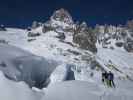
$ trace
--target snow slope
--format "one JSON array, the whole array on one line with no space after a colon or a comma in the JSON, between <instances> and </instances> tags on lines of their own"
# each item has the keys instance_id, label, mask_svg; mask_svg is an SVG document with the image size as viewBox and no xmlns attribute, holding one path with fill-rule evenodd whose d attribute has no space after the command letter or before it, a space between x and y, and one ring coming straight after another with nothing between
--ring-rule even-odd
<instances>
[{"instance_id":1,"label":"snow slope","mask_svg":"<svg viewBox=\"0 0 133 100\"><path fill-rule=\"evenodd\" d=\"M75 58L80 59L80 53L85 55L85 52L89 53L91 53L83 50L77 49L78 48L74 46L76 45L72 42L72 36L68 35L66 37L65 41L59 41L61 40L57 38L58 35L59 34L53 31L50 31L44 34L45 33L41 33L41 36L35 37L29 37L27 36L28 32L25 30L18 29L14 29L8 28L6 32L0 32L0 39L4 39L4 40L8 41L8 43L15 46L30 52L36 55L41 56L60 61L72 63L77 61L73 59ZM70 50L74 51L78 53L77 55L73 54ZM39 31L38 29L34 30L36 33L36 30L41 32L41 28L39 26ZM36 39L30 42L29 43L28 39Z\"/></svg>"},{"instance_id":2,"label":"snow slope","mask_svg":"<svg viewBox=\"0 0 133 100\"><path fill-rule=\"evenodd\" d=\"M40 100L132 100L133 97L132 92L133 91L124 90L120 88L118 89L108 89L96 84L88 83L90 82L78 81L70 81L66 82L63 82L55 84L52 85L47 88L49 89L47 89L45 94L47 94ZM133 90L133 87L129 87L132 88Z\"/></svg>"},{"instance_id":3,"label":"snow slope","mask_svg":"<svg viewBox=\"0 0 133 100\"><path fill-rule=\"evenodd\" d=\"M17 83L7 79L7 77L6 79L1 71L0 72L0 99L3 100L37 100L41 99L41 97L42 95L35 92L30 89L25 83L21 82L19 82Z\"/></svg>"},{"instance_id":4,"label":"snow slope","mask_svg":"<svg viewBox=\"0 0 133 100\"><path fill-rule=\"evenodd\" d=\"M105 65L105 69L109 70L114 71L114 74L115 72L117 76L117 74L121 75L120 74L124 77L125 77L129 76L132 80L133 78L132 79L133 75L133 55L132 53L128 53L128 52L117 49L115 50L107 49L99 48L97 55L97 59L104 67Z\"/></svg>"}]
</instances>

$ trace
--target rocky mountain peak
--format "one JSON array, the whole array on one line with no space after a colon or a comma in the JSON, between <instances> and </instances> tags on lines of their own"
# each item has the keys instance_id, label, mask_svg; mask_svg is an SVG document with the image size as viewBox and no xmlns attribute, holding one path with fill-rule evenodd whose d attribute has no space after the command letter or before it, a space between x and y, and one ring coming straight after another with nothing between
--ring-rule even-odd
<instances>
[{"instance_id":1,"label":"rocky mountain peak","mask_svg":"<svg viewBox=\"0 0 133 100\"><path fill-rule=\"evenodd\" d=\"M67 24L72 24L73 22L72 18L68 11L63 8L60 9L54 12L52 16L51 15L51 20L59 21L63 22Z\"/></svg>"}]
</instances>

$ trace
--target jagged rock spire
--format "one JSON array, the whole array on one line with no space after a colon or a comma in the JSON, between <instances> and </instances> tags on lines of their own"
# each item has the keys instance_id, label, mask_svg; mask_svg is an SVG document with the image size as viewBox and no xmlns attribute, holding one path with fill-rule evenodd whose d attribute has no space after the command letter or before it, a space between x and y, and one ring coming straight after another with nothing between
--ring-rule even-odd
<instances>
[{"instance_id":1,"label":"jagged rock spire","mask_svg":"<svg viewBox=\"0 0 133 100\"><path fill-rule=\"evenodd\" d=\"M53 20L54 18L54 20L63 22L68 24L72 24L73 22L72 18L68 11L62 8L54 12L50 19Z\"/></svg>"}]
</instances>

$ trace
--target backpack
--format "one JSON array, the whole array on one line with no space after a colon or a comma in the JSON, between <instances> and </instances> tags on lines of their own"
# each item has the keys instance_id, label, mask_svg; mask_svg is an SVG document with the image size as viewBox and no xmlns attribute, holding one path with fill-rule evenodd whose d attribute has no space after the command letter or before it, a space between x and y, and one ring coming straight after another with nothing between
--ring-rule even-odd
<instances>
[{"instance_id":1,"label":"backpack","mask_svg":"<svg viewBox=\"0 0 133 100\"><path fill-rule=\"evenodd\" d=\"M114 77L112 73L109 73L108 75L108 79L111 80L113 80Z\"/></svg>"}]
</instances>

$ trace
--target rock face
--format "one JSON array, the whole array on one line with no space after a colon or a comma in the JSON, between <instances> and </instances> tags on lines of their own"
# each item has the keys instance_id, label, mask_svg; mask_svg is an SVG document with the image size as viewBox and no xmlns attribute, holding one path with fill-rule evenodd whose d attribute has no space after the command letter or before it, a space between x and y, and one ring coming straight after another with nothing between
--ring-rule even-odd
<instances>
[{"instance_id":1,"label":"rock face","mask_svg":"<svg viewBox=\"0 0 133 100\"><path fill-rule=\"evenodd\" d=\"M60 34L62 31L62 34L70 32L73 34L73 42L79 45L80 48L92 51L93 52L97 52L97 49L95 43L96 45L96 40L97 38L95 34L92 29L88 27L86 23L84 22L79 25L78 23L74 23L71 16L68 12L69 11L63 10L65 9L61 9L56 11L55 11L53 15L51 16L50 20L45 23L43 29L43 31L44 33L51 30L55 30L56 32Z\"/></svg>"},{"instance_id":2,"label":"rock face","mask_svg":"<svg viewBox=\"0 0 133 100\"><path fill-rule=\"evenodd\" d=\"M71 15L64 9L60 9L56 11L55 11L51 17L50 16L50 20L43 24L43 30L42 28L43 33L46 33L48 31L54 31L58 33L60 38L63 39L61 38L65 39L65 35L69 33L71 33L73 36L73 42L79 45L80 48L92 51L93 52L97 52L97 49L95 43L96 45L96 36L92 29L88 27L86 23L84 22L79 25L79 24L73 22Z\"/></svg>"},{"instance_id":3,"label":"rock face","mask_svg":"<svg viewBox=\"0 0 133 100\"><path fill-rule=\"evenodd\" d=\"M73 21L71 16L68 11L62 8L54 12L50 19L53 20L63 22L67 24L73 24Z\"/></svg>"},{"instance_id":4,"label":"rock face","mask_svg":"<svg viewBox=\"0 0 133 100\"><path fill-rule=\"evenodd\" d=\"M66 32L74 30L73 29L73 25L74 23L71 16L68 12L68 11L62 8L54 12L52 16L51 15L50 20L45 23L44 23L43 27L43 31L44 33L50 30L57 30L60 29L58 30L68 31Z\"/></svg>"},{"instance_id":5,"label":"rock face","mask_svg":"<svg viewBox=\"0 0 133 100\"><path fill-rule=\"evenodd\" d=\"M85 22L81 23L83 24L77 25L75 32L74 31L73 41L79 45L82 49L86 49L89 50L93 52L97 52L97 49L95 44L96 42L96 38L94 32L93 33L92 29L88 28L87 24Z\"/></svg>"},{"instance_id":6,"label":"rock face","mask_svg":"<svg viewBox=\"0 0 133 100\"><path fill-rule=\"evenodd\" d=\"M97 50L96 44L98 44L103 48L108 48L112 49L119 48L125 48L123 49L129 52L133 52L133 20L129 20L125 26L119 25L120 26L106 25L108 24L102 25L97 25L96 24L95 29L91 29L93 28L87 26L86 22L80 23L82 24L76 23L74 22L71 15L70 15L68 11L62 8L53 13L53 14L48 21L40 25L39 24L38 22L33 22L32 28L34 28L42 26L42 32L45 33L51 31L56 31L54 32L58 33L58 38L65 41L66 35L70 34L71 35L73 39L72 41L80 47L80 48L88 50L96 54Z\"/></svg>"},{"instance_id":7,"label":"rock face","mask_svg":"<svg viewBox=\"0 0 133 100\"><path fill-rule=\"evenodd\" d=\"M124 48L126 51L131 52L133 51L133 39L132 34L133 34L131 21L129 24L129 21L127 26L113 26L111 25L99 26L94 29L97 30L97 39L99 43L104 48L117 48L115 47L120 48Z\"/></svg>"}]
</instances>

